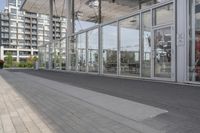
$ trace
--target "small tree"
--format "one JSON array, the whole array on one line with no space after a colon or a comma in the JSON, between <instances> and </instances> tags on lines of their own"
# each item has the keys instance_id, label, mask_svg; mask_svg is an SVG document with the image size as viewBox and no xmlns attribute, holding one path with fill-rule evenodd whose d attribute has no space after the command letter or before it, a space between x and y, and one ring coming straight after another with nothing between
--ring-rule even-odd
<instances>
[{"instance_id":1,"label":"small tree","mask_svg":"<svg viewBox=\"0 0 200 133\"><path fill-rule=\"evenodd\" d=\"M13 58L11 53L9 51L6 55L8 56L5 58L5 62L8 67L12 67L13 65Z\"/></svg>"}]
</instances>

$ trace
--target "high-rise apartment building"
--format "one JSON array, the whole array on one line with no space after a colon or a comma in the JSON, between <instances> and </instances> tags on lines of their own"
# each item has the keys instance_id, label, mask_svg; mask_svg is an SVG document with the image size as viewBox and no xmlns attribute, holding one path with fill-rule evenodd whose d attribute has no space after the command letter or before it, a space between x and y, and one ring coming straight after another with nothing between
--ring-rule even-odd
<instances>
[{"instance_id":1,"label":"high-rise apartment building","mask_svg":"<svg viewBox=\"0 0 200 133\"><path fill-rule=\"evenodd\" d=\"M13 57L13 60L18 62L23 61L24 61L31 56L37 56L38 54L38 46L44 45L44 44L49 42L49 32L50 28L49 21L49 17L46 15L22 11L19 10L22 3L22 1L20 0L8 0L5 8L3 12L0 13L0 27L1 25L0 32L1 36L0 37L0 58L4 60L7 55L7 53L11 53ZM66 26L65 21L66 23L66 19L61 17L56 17L56 15L53 19L53 26L52 24L53 32L53 38L54 40L59 39L63 37L65 37Z\"/></svg>"}]
</instances>

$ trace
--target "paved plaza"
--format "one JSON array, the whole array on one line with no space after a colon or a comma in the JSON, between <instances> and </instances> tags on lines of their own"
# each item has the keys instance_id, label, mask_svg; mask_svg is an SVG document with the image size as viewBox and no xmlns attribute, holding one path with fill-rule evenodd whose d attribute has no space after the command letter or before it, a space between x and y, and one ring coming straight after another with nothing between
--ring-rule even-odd
<instances>
[{"instance_id":1,"label":"paved plaza","mask_svg":"<svg viewBox=\"0 0 200 133\"><path fill-rule=\"evenodd\" d=\"M200 133L200 89L198 86L194 87L190 86L147 81L123 79L84 74L66 73L48 71L20 70L0 70L0 133Z\"/></svg>"}]
</instances>

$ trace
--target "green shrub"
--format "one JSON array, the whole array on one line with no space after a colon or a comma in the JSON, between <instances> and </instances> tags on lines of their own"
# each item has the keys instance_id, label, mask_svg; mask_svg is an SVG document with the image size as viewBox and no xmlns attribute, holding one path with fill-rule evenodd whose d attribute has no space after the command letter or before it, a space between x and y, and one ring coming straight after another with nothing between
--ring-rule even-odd
<instances>
[{"instance_id":1,"label":"green shrub","mask_svg":"<svg viewBox=\"0 0 200 133\"><path fill-rule=\"evenodd\" d=\"M5 58L5 63L9 66L7 67L12 67L13 65L13 58L11 53L9 51L6 55L8 56Z\"/></svg>"},{"instance_id":2,"label":"green shrub","mask_svg":"<svg viewBox=\"0 0 200 133\"><path fill-rule=\"evenodd\" d=\"M20 64L17 66L21 68L25 67L25 63L26 62L22 61L18 63Z\"/></svg>"},{"instance_id":3,"label":"green shrub","mask_svg":"<svg viewBox=\"0 0 200 133\"><path fill-rule=\"evenodd\" d=\"M4 66L4 68L9 68L10 66L9 65L5 63Z\"/></svg>"},{"instance_id":4,"label":"green shrub","mask_svg":"<svg viewBox=\"0 0 200 133\"><path fill-rule=\"evenodd\" d=\"M32 68L33 67L33 63L31 62L26 62L26 67L28 68Z\"/></svg>"}]
</instances>

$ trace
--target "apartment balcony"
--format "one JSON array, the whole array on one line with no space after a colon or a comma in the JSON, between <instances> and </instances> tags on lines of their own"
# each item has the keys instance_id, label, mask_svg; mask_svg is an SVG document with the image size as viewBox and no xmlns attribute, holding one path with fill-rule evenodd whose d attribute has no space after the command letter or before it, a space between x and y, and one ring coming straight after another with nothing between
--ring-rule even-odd
<instances>
[{"instance_id":1,"label":"apartment balcony","mask_svg":"<svg viewBox=\"0 0 200 133\"><path fill-rule=\"evenodd\" d=\"M9 27L9 23L3 23L0 25L4 26Z\"/></svg>"},{"instance_id":2,"label":"apartment balcony","mask_svg":"<svg viewBox=\"0 0 200 133\"><path fill-rule=\"evenodd\" d=\"M36 50L37 50L37 46L33 46L32 48Z\"/></svg>"},{"instance_id":3,"label":"apartment balcony","mask_svg":"<svg viewBox=\"0 0 200 133\"><path fill-rule=\"evenodd\" d=\"M31 46L31 43L26 43L23 45L30 46Z\"/></svg>"},{"instance_id":4,"label":"apartment balcony","mask_svg":"<svg viewBox=\"0 0 200 133\"><path fill-rule=\"evenodd\" d=\"M38 39L36 38L32 38L32 40L36 41Z\"/></svg>"},{"instance_id":5,"label":"apartment balcony","mask_svg":"<svg viewBox=\"0 0 200 133\"><path fill-rule=\"evenodd\" d=\"M9 36L7 35L2 35L1 38L9 38Z\"/></svg>"},{"instance_id":6,"label":"apartment balcony","mask_svg":"<svg viewBox=\"0 0 200 133\"><path fill-rule=\"evenodd\" d=\"M30 40L32 38L28 37L25 37L25 40Z\"/></svg>"},{"instance_id":7,"label":"apartment balcony","mask_svg":"<svg viewBox=\"0 0 200 133\"><path fill-rule=\"evenodd\" d=\"M30 23L30 19L25 19L25 23Z\"/></svg>"},{"instance_id":8,"label":"apartment balcony","mask_svg":"<svg viewBox=\"0 0 200 133\"><path fill-rule=\"evenodd\" d=\"M19 40L24 40L24 37L18 37Z\"/></svg>"},{"instance_id":9,"label":"apartment balcony","mask_svg":"<svg viewBox=\"0 0 200 133\"><path fill-rule=\"evenodd\" d=\"M9 29L1 29L1 32L9 32Z\"/></svg>"},{"instance_id":10,"label":"apartment balcony","mask_svg":"<svg viewBox=\"0 0 200 133\"><path fill-rule=\"evenodd\" d=\"M24 34L24 31L22 30L18 30L18 33L23 34Z\"/></svg>"},{"instance_id":11,"label":"apartment balcony","mask_svg":"<svg viewBox=\"0 0 200 133\"><path fill-rule=\"evenodd\" d=\"M30 34L30 31L25 31L25 34Z\"/></svg>"},{"instance_id":12,"label":"apartment balcony","mask_svg":"<svg viewBox=\"0 0 200 133\"><path fill-rule=\"evenodd\" d=\"M21 50L26 50L26 51L31 49L31 47L26 47L26 46L20 49Z\"/></svg>"},{"instance_id":13,"label":"apartment balcony","mask_svg":"<svg viewBox=\"0 0 200 133\"><path fill-rule=\"evenodd\" d=\"M18 44L14 43L10 43L10 45L16 46Z\"/></svg>"},{"instance_id":14,"label":"apartment balcony","mask_svg":"<svg viewBox=\"0 0 200 133\"><path fill-rule=\"evenodd\" d=\"M60 27L60 24L56 24L56 27Z\"/></svg>"},{"instance_id":15,"label":"apartment balcony","mask_svg":"<svg viewBox=\"0 0 200 133\"><path fill-rule=\"evenodd\" d=\"M33 20L32 23L37 24L37 21L35 20Z\"/></svg>"},{"instance_id":16,"label":"apartment balcony","mask_svg":"<svg viewBox=\"0 0 200 133\"><path fill-rule=\"evenodd\" d=\"M4 50L12 51L16 51L17 47L16 46L12 46L8 45L9 46L4 46Z\"/></svg>"},{"instance_id":17,"label":"apartment balcony","mask_svg":"<svg viewBox=\"0 0 200 133\"><path fill-rule=\"evenodd\" d=\"M31 56L31 54L20 54L19 57L23 58L27 58Z\"/></svg>"},{"instance_id":18,"label":"apartment balcony","mask_svg":"<svg viewBox=\"0 0 200 133\"><path fill-rule=\"evenodd\" d=\"M2 41L1 44L5 45L9 45L9 41Z\"/></svg>"},{"instance_id":19,"label":"apartment balcony","mask_svg":"<svg viewBox=\"0 0 200 133\"><path fill-rule=\"evenodd\" d=\"M60 34L56 34L56 37L61 37Z\"/></svg>"},{"instance_id":20,"label":"apartment balcony","mask_svg":"<svg viewBox=\"0 0 200 133\"><path fill-rule=\"evenodd\" d=\"M24 25L19 24L18 27L23 28L24 28Z\"/></svg>"},{"instance_id":21,"label":"apartment balcony","mask_svg":"<svg viewBox=\"0 0 200 133\"><path fill-rule=\"evenodd\" d=\"M32 26L32 29L37 29L37 26Z\"/></svg>"},{"instance_id":22,"label":"apartment balcony","mask_svg":"<svg viewBox=\"0 0 200 133\"><path fill-rule=\"evenodd\" d=\"M59 18L53 18L53 21L59 21L61 19Z\"/></svg>"},{"instance_id":23,"label":"apartment balcony","mask_svg":"<svg viewBox=\"0 0 200 133\"><path fill-rule=\"evenodd\" d=\"M60 29L56 29L56 32L60 32Z\"/></svg>"},{"instance_id":24,"label":"apartment balcony","mask_svg":"<svg viewBox=\"0 0 200 133\"><path fill-rule=\"evenodd\" d=\"M3 20L9 20L9 17L7 16L2 15L1 18Z\"/></svg>"},{"instance_id":25,"label":"apartment balcony","mask_svg":"<svg viewBox=\"0 0 200 133\"><path fill-rule=\"evenodd\" d=\"M17 31L15 30L10 30L10 33L17 33Z\"/></svg>"},{"instance_id":26,"label":"apartment balcony","mask_svg":"<svg viewBox=\"0 0 200 133\"><path fill-rule=\"evenodd\" d=\"M32 44L32 48L36 48L37 50L37 44Z\"/></svg>"},{"instance_id":27,"label":"apartment balcony","mask_svg":"<svg viewBox=\"0 0 200 133\"><path fill-rule=\"evenodd\" d=\"M25 17L33 18L37 18L37 14L25 14Z\"/></svg>"},{"instance_id":28,"label":"apartment balcony","mask_svg":"<svg viewBox=\"0 0 200 133\"><path fill-rule=\"evenodd\" d=\"M25 25L25 28L30 29L31 28L30 25Z\"/></svg>"},{"instance_id":29,"label":"apartment balcony","mask_svg":"<svg viewBox=\"0 0 200 133\"><path fill-rule=\"evenodd\" d=\"M37 35L37 32L33 32L32 30L32 34Z\"/></svg>"}]
</instances>

